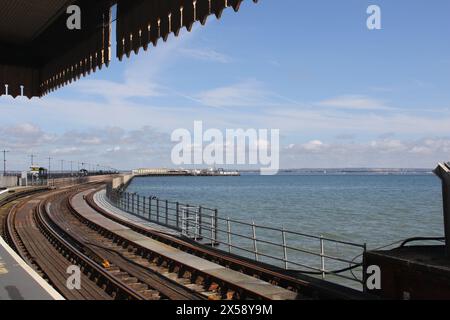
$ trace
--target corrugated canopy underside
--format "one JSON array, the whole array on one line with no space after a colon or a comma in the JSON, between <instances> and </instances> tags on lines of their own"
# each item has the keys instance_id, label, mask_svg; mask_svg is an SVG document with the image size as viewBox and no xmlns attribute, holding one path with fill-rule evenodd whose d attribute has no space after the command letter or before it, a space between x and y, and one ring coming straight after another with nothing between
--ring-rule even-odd
<instances>
[{"instance_id":1,"label":"corrugated canopy underside","mask_svg":"<svg viewBox=\"0 0 450 320\"><path fill-rule=\"evenodd\" d=\"M28 97L41 96L96 70L104 64L108 65L110 58L110 39L111 5L117 3L117 30L116 34L117 48L117 57L121 60L124 55L129 56L132 51L137 53L140 48L147 49L149 44L156 45L159 39L166 41L170 33L177 35L184 26L189 32L196 21L205 24L207 17L214 14L219 19L224 8L231 7L237 12L242 0L80 0L0 0L0 94L8 94L14 97L22 94ZM66 8L72 4L78 5L81 9L82 30L69 30L66 26Z\"/></svg>"},{"instance_id":2,"label":"corrugated canopy underside","mask_svg":"<svg viewBox=\"0 0 450 320\"><path fill-rule=\"evenodd\" d=\"M69 5L75 1L73 0L2 0L0 3L0 11L1 15L0 24L0 41L5 43L24 44L31 42L41 31Z\"/></svg>"}]
</instances>

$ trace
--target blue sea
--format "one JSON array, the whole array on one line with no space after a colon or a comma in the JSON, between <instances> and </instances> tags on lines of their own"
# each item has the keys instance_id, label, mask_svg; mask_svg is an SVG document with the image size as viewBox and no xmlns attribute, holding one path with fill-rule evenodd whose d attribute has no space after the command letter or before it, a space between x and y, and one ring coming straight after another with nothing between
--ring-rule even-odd
<instances>
[{"instance_id":1,"label":"blue sea","mask_svg":"<svg viewBox=\"0 0 450 320\"><path fill-rule=\"evenodd\" d=\"M129 192L136 192L143 195L155 195L160 198L218 209L220 216L249 221L256 221L260 224L283 227L307 233L320 234L332 234L358 242L366 242L369 247L375 247L401 239L418 236L443 236L443 224L441 186L439 179L432 175L279 175L275 176L243 175L239 177L139 177L134 179L128 188Z\"/></svg>"},{"instance_id":2,"label":"blue sea","mask_svg":"<svg viewBox=\"0 0 450 320\"><path fill-rule=\"evenodd\" d=\"M144 195L154 195L159 198L218 209L219 216L256 223L260 225L285 228L293 231L359 243L367 243L368 248L372 249L411 237L439 237L444 235L440 179L430 174L406 175L367 175L363 174L339 175L319 174L321 175L288 174L272 176L262 176L254 174L245 174L239 177L136 177L129 186L128 191ZM291 237L288 241L290 246L297 248L317 248L317 242L307 243L297 237ZM314 256L300 259L301 262L308 260L316 265L320 264L320 260ZM333 247L332 251L351 256L353 252ZM267 231L268 240L279 240L279 236ZM251 231L239 229L234 230L250 235ZM271 249L275 253L280 254L279 249ZM288 256L293 257L293 251ZM234 242L239 244L239 239ZM327 247L326 251L331 252Z\"/></svg>"}]
</instances>

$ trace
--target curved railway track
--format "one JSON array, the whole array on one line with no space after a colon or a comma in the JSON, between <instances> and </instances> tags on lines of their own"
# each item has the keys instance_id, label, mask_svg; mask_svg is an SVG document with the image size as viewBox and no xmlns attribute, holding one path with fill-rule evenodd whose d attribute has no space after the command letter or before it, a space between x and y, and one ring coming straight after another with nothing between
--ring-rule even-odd
<instances>
[{"instance_id":1,"label":"curved railway track","mask_svg":"<svg viewBox=\"0 0 450 320\"><path fill-rule=\"evenodd\" d=\"M83 189L78 188L69 192L65 191L58 191L36 197L27 197L12 207L4 223L4 235L7 241L19 254L22 258L67 299L74 300L88 299L93 300L127 299L134 300L185 299L198 299L203 298L198 293L175 285L168 280L160 277L158 282L142 268L131 263L109 263L106 257L112 261L119 260L111 254L102 256L107 250L94 249L95 244L88 243L92 238L82 232L76 225L69 225L76 218L70 219L69 209L61 205L72 193L76 193ZM81 268L81 289L69 289L67 285L68 274L66 269L73 264ZM48 211L50 201L59 203L53 212Z\"/></svg>"},{"instance_id":2,"label":"curved railway track","mask_svg":"<svg viewBox=\"0 0 450 320\"><path fill-rule=\"evenodd\" d=\"M75 300L90 299L102 300L119 299L142 299L143 297L110 275L79 251L63 236L59 234L53 229L41 210L40 204L48 195L36 197L30 197L15 205L7 217L4 231L8 242L19 254L22 258L67 299ZM69 275L66 271L70 265L79 265L81 272L81 289L70 289L67 285L67 279Z\"/></svg>"},{"instance_id":3,"label":"curved railway track","mask_svg":"<svg viewBox=\"0 0 450 320\"><path fill-rule=\"evenodd\" d=\"M108 273L114 276L134 290L138 292L147 299L154 300L166 299L177 300L199 300L206 299L207 297L176 282L154 271L149 268L149 262L141 257L133 254L119 244L115 243L112 239L92 230L80 221L71 207L69 197L77 192L71 192L62 197L55 197L47 199L41 203L41 210L45 212L54 225L55 229L66 233L77 248L92 260L103 267Z\"/></svg>"},{"instance_id":4,"label":"curved railway track","mask_svg":"<svg viewBox=\"0 0 450 320\"><path fill-rule=\"evenodd\" d=\"M91 221L85 211L95 212L95 216L101 217L104 224L115 224L146 237L155 240L180 252L206 260L254 278L277 287L286 289L290 298L304 299L319 298L367 298L361 293L314 279L295 277L272 267L191 242L190 240L163 233L122 219L107 212L95 203L93 195L105 185L97 182L61 190L55 190L41 194L26 196L8 203L9 213L3 221L3 235L20 256L67 299L94 299L173 300L268 299L268 295L252 289L236 281L228 281L224 277L212 275L203 270L173 259L139 244L132 239L121 236L115 229L107 228L96 220ZM81 290L69 290L66 283L68 275L66 271L70 265L79 265L81 272ZM76 196L83 206L75 208L72 202Z\"/></svg>"}]
</instances>

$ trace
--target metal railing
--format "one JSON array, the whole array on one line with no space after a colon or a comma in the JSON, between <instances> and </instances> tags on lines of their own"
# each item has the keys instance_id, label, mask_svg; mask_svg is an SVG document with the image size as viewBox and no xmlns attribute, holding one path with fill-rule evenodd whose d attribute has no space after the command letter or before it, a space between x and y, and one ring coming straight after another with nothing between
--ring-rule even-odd
<instances>
[{"instance_id":1,"label":"metal railing","mask_svg":"<svg viewBox=\"0 0 450 320\"><path fill-rule=\"evenodd\" d=\"M216 228L218 216L218 210L205 207L192 205L160 199L154 196L147 197L134 193L130 193L119 190L112 190L110 184L107 189L107 197L112 204L125 211L132 214L178 231L184 235L197 241L206 241L211 245L217 245L217 235ZM207 235L206 230L209 232Z\"/></svg>"},{"instance_id":2,"label":"metal railing","mask_svg":"<svg viewBox=\"0 0 450 320\"><path fill-rule=\"evenodd\" d=\"M204 244L215 246L220 250L272 265L287 270L315 275L324 279L348 284L354 286L355 282L363 282L362 267L363 254L366 250L366 245L344 240L329 236L317 236L275 227L270 227L229 218L219 217L218 210L200 206L196 206L163 200L153 196L146 197L135 193L130 193L120 189L113 189L109 184L106 193L109 201L115 206L129 213L140 217L148 221L163 225L178 231L184 236Z\"/></svg>"}]
</instances>

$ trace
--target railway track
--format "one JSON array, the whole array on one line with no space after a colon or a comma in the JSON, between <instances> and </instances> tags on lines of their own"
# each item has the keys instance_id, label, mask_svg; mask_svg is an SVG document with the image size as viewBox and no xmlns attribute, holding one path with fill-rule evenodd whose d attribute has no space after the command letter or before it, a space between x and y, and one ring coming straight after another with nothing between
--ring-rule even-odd
<instances>
[{"instance_id":1,"label":"railway track","mask_svg":"<svg viewBox=\"0 0 450 320\"><path fill-rule=\"evenodd\" d=\"M40 208L41 212L51 220L55 229L66 233L77 248L92 260L103 266L104 270L142 295L145 299L154 300L166 299L175 300L198 300L207 299L207 296L196 291L188 288L185 283L179 283L167 277L152 269L150 263L145 259L129 251L120 244L116 243L112 239L93 230L77 218L76 214L70 206L69 199L73 193L68 193L63 197L55 197L47 199L41 203Z\"/></svg>"},{"instance_id":2,"label":"railway track","mask_svg":"<svg viewBox=\"0 0 450 320\"><path fill-rule=\"evenodd\" d=\"M53 192L44 196L34 197L28 197L20 202L13 205L4 223L4 234L7 241L19 254L22 258L67 299L79 300L83 299L98 300L123 299L138 300L181 299L199 299L199 295L195 292L186 289L175 287L166 281L155 282L145 271L131 263L109 263L105 266L106 257L113 261L118 259L109 254L109 256L101 250L90 248L96 244L86 244L82 242L90 240L87 235L81 235L75 225L69 225L62 219L71 217L66 215L60 215L56 217L47 211L49 201L63 201L71 192ZM82 272L80 289L69 289L66 282L69 275L66 271L68 267L74 265L78 266ZM149 283L156 284L156 288L150 287ZM58 210L65 209L59 205Z\"/></svg>"},{"instance_id":3,"label":"railway track","mask_svg":"<svg viewBox=\"0 0 450 320\"><path fill-rule=\"evenodd\" d=\"M85 298L106 299L110 296L92 286L92 290L87 289L71 291L65 285L65 271L71 265L70 261L60 254L59 248L50 244L47 239L45 234L41 232L40 227L34 216L34 206L36 199L33 203L29 200L26 200L21 203L14 206L7 218L5 233L7 241L19 254L22 258L57 290L67 298L76 300ZM91 283L85 275L82 280L89 284Z\"/></svg>"},{"instance_id":4,"label":"railway track","mask_svg":"<svg viewBox=\"0 0 450 320\"><path fill-rule=\"evenodd\" d=\"M31 195L21 200L15 200L5 220L3 233L6 239L28 264L32 267L67 299L81 299L202 300L267 299L356 298L354 290L347 291L343 288L298 278L272 269L265 265L219 251L213 248L193 243L186 239L163 233L121 219L97 206L93 198L94 193L103 187L102 183L93 183L63 190L58 190L36 195ZM66 287L67 269L70 265L78 265L82 272L82 288L78 290L71 290ZM228 277L219 273L206 272L200 264L209 263L225 267L223 272L228 273ZM141 243L155 240L166 248L162 253L151 249ZM164 253L169 245L173 250L184 255L184 259L178 260ZM74 198L78 198L78 206L73 205ZM134 232L134 236L123 236ZM193 259L198 262L187 263Z\"/></svg>"}]
</instances>

